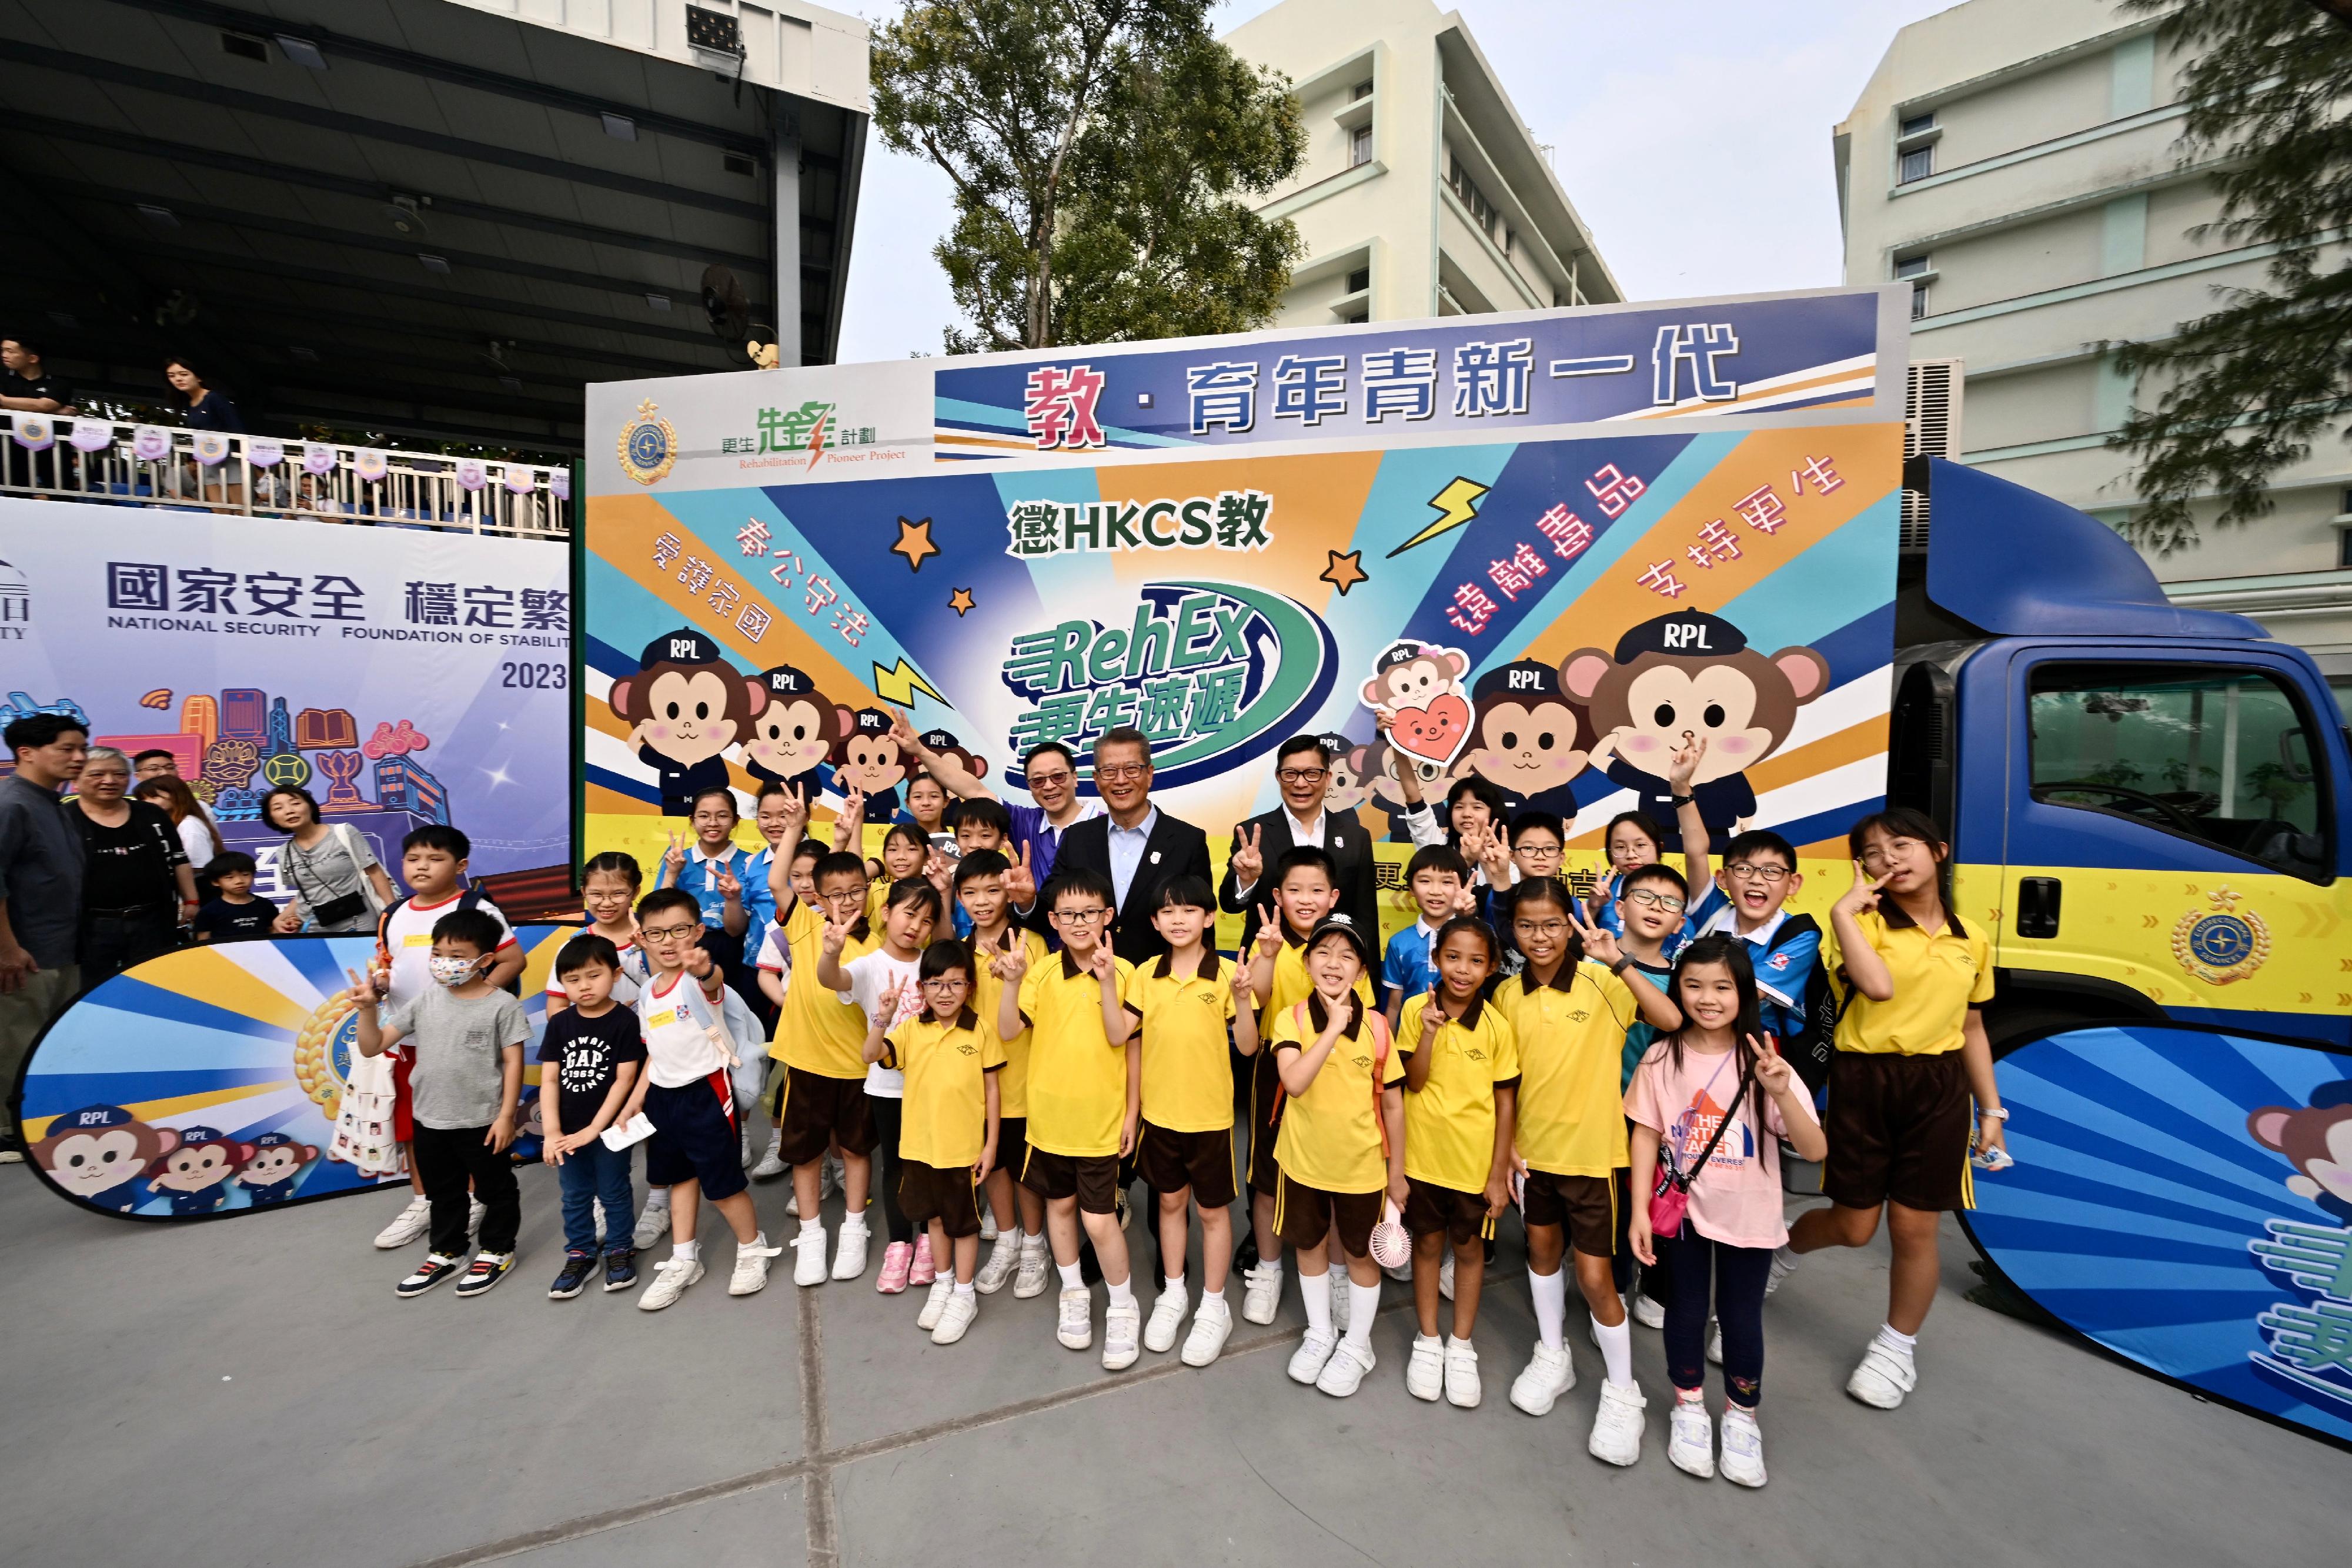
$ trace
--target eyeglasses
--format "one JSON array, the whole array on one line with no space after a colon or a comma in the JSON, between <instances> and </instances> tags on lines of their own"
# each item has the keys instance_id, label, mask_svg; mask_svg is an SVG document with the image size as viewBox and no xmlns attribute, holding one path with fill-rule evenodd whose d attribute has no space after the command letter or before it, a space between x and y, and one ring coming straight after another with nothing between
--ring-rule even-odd
<instances>
[{"instance_id":1,"label":"eyeglasses","mask_svg":"<svg viewBox=\"0 0 2352 1568\"><path fill-rule=\"evenodd\" d=\"M969 982L961 975L941 975L924 979L920 982L922 988L929 991L950 992L966 988Z\"/></svg>"},{"instance_id":2,"label":"eyeglasses","mask_svg":"<svg viewBox=\"0 0 2352 1568\"><path fill-rule=\"evenodd\" d=\"M1563 853L1562 849L1557 845L1543 845L1523 844L1514 849L1514 853L1528 860L1556 860Z\"/></svg>"},{"instance_id":3,"label":"eyeglasses","mask_svg":"<svg viewBox=\"0 0 2352 1568\"><path fill-rule=\"evenodd\" d=\"M641 926L641 935L646 939L656 941L671 941L683 939L698 935L702 927L698 925L656 928Z\"/></svg>"},{"instance_id":4,"label":"eyeglasses","mask_svg":"<svg viewBox=\"0 0 2352 1568\"><path fill-rule=\"evenodd\" d=\"M1759 882L1769 885L1775 885L1786 880L1790 873L1786 868L1773 865L1757 865L1745 862L1727 864L1724 869L1727 874L1736 880Z\"/></svg>"},{"instance_id":5,"label":"eyeglasses","mask_svg":"<svg viewBox=\"0 0 2352 1568\"><path fill-rule=\"evenodd\" d=\"M1051 912L1050 918L1057 924L1078 925L1085 925L1108 916L1110 912L1105 908L1073 910L1057 910Z\"/></svg>"},{"instance_id":6,"label":"eyeglasses","mask_svg":"<svg viewBox=\"0 0 2352 1568\"><path fill-rule=\"evenodd\" d=\"M1150 771L1150 764L1139 764L1097 765L1094 770L1097 779L1121 780L1143 777Z\"/></svg>"},{"instance_id":7,"label":"eyeglasses","mask_svg":"<svg viewBox=\"0 0 2352 1568\"><path fill-rule=\"evenodd\" d=\"M1071 781L1075 776L1066 768L1045 772L1031 772L1026 777L1030 787L1065 785Z\"/></svg>"},{"instance_id":8,"label":"eyeglasses","mask_svg":"<svg viewBox=\"0 0 2352 1568\"><path fill-rule=\"evenodd\" d=\"M1643 889L1633 889L1623 894L1624 900L1672 914L1681 912L1685 907L1684 898Z\"/></svg>"},{"instance_id":9,"label":"eyeglasses","mask_svg":"<svg viewBox=\"0 0 2352 1568\"><path fill-rule=\"evenodd\" d=\"M1320 782L1328 777L1328 768L1286 768L1278 770L1276 776L1279 781L1285 784L1307 784Z\"/></svg>"},{"instance_id":10,"label":"eyeglasses","mask_svg":"<svg viewBox=\"0 0 2352 1568\"><path fill-rule=\"evenodd\" d=\"M1567 922L1555 920L1543 922L1520 921L1514 923L1517 932L1557 938L1568 930Z\"/></svg>"}]
</instances>

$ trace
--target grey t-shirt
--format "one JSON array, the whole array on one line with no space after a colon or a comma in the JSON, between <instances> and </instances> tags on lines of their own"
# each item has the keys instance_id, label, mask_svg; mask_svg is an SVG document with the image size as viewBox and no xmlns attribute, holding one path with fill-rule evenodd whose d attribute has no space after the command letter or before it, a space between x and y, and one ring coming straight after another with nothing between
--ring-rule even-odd
<instances>
[{"instance_id":1,"label":"grey t-shirt","mask_svg":"<svg viewBox=\"0 0 2352 1568\"><path fill-rule=\"evenodd\" d=\"M500 989L474 998L460 998L437 982L406 1001L386 1008L380 1021L384 1030L400 1030L416 1061L411 1078L414 1117L419 1124L443 1130L487 1126L494 1121L502 1104L501 1049L527 1042L530 1031L518 998Z\"/></svg>"},{"instance_id":2,"label":"grey t-shirt","mask_svg":"<svg viewBox=\"0 0 2352 1568\"><path fill-rule=\"evenodd\" d=\"M85 875L85 845L56 793L13 775L0 780L0 898L6 901L8 920L14 937L44 970L75 964Z\"/></svg>"},{"instance_id":3,"label":"grey t-shirt","mask_svg":"<svg viewBox=\"0 0 2352 1568\"><path fill-rule=\"evenodd\" d=\"M349 918L331 925L320 925L314 912L323 904L366 890L365 869L379 863L364 839L346 824L333 824L325 837L307 850L299 846L289 838L280 851L281 881L296 892L313 929L341 934L373 932L376 911L366 906ZM364 858L355 862L351 845L355 842Z\"/></svg>"}]
</instances>

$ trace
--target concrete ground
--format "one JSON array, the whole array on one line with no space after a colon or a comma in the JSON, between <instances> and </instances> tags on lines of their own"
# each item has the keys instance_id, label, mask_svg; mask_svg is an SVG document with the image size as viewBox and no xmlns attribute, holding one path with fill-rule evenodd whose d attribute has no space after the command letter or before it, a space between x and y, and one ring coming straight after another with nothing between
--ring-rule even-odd
<instances>
[{"instance_id":1,"label":"concrete ground","mask_svg":"<svg viewBox=\"0 0 2352 1568\"><path fill-rule=\"evenodd\" d=\"M667 1313L638 1312L635 1294L546 1301L562 1243L551 1174L526 1170L522 1267L488 1298L395 1300L390 1286L422 1249L380 1254L368 1240L406 1195L372 1195L212 1223L141 1226L75 1210L21 1167L0 1167L0 1229L18 1245L0 1293L0 1514L10 1562L65 1565L108 1563L593 1565L839 1563L1428 1563L2023 1565L2324 1563L2341 1553L2346 1455L2137 1375L2061 1338L1967 1302L1966 1241L1948 1231L1946 1288L1923 1338L1920 1393L1892 1415L1848 1400L1842 1382L1883 1313L1884 1252L1816 1255L1769 1303L1764 1416L1771 1483L1759 1493L1684 1477L1664 1457L1666 1385L1657 1333L1636 1329L1636 1362L1653 1416L1641 1463L1617 1471L1585 1454L1599 1358L1572 1318L1579 1385L1548 1418L1524 1417L1505 1398L1534 1334L1512 1229L1477 1331L1487 1398L1475 1412L1415 1403L1402 1385L1411 1311L1394 1284L1374 1337L1381 1366L1347 1403L1288 1383L1283 1364L1304 1323L1294 1287L1275 1326L1241 1324L1219 1364L1200 1372L1154 1354L1117 1375L1053 1341L1053 1298L990 1297L964 1343L936 1349L912 1325L921 1292L882 1299L866 1281L795 1291L787 1253L763 1296L726 1295L732 1241L707 1217L712 1274ZM782 1184L756 1189L771 1234L789 1233Z\"/></svg>"}]
</instances>

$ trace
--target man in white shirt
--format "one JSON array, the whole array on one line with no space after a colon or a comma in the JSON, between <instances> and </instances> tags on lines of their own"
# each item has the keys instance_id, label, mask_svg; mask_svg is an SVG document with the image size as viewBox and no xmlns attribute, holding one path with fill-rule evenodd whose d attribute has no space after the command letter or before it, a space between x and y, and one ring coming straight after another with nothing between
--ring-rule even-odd
<instances>
[{"instance_id":1,"label":"man in white shirt","mask_svg":"<svg viewBox=\"0 0 2352 1568\"><path fill-rule=\"evenodd\" d=\"M1339 909L1362 931L1378 932L1377 885L1372 835L1353 812L1334 814L1324 810L1331 778L1331 754L1320 737L1303 733L1284 742L1276 753L1276 778L1283 804L1238 826L1219 897L1224 911L1244 915L1244 951L1254 938L1261 899L1257 884L1264 870L1289 848L1308 844L1324 849L1336 864Z\"/></svg>"}]
</instances>

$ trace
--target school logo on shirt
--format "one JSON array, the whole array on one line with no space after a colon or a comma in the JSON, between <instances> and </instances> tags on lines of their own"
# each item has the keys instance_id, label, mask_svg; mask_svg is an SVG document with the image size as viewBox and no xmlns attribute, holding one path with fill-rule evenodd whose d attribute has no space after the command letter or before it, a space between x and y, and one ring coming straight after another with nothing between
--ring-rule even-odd
<instances>
[{"instance_id":1,"label":"school logo on shirt","mask_svg":"<svg viewBox=\"0 0 2352 1568\"><path fill-rule=\"evenodd\" d=\"M1349 1059L1360 1068L1369 1071L1372 1064L1371 1058L1368 1055L1358 1055Z\"/></svg>"},{"instance_id":2,"label":"school logo on shirt","mask_svg":"<svg viewBox=\"0 0 2352 1568\"><path fill-rule=\"evenodd\" d=\"M1590 1008L1577 1009L1568 1015L1569 1021L1580 1024L1588 1020L1591 1015Z\"/></svg>"},{"instance_id":3,"label":"school logo on shirt","mask_svg":"<svg viewBox=\"0 0 2352 1568\"><path fill-rule=\"evenodd\" d=\"M1785 971L1790 965L1790 957L1787 951L1773 953L1766 962L1766 967L1776 971Z\"/></svg>"},{"instance_id":4,"label":"school logo on shirt","mask_svg":"<svg viewBox=\"0 0 2352 1568\"><path fill-rule=\"evenodd\" d=\"M968 1039L960 1039L957 1042L957 1049L961 1054L967 1056L976 1055L979 1048Z\"/></svg>"},{"instance_id":5,"label":"school logo on shirt","mask_svg":"<svg viewBox=\"0 0 2352 1568\"><path fill-rule=\"evenodd\" d=\"M1465 1049L1465 1055L1469 1060L1483 1061L1487 1060L1486 1052L1473 1044Z\"/></svg>"}]
</instances>

